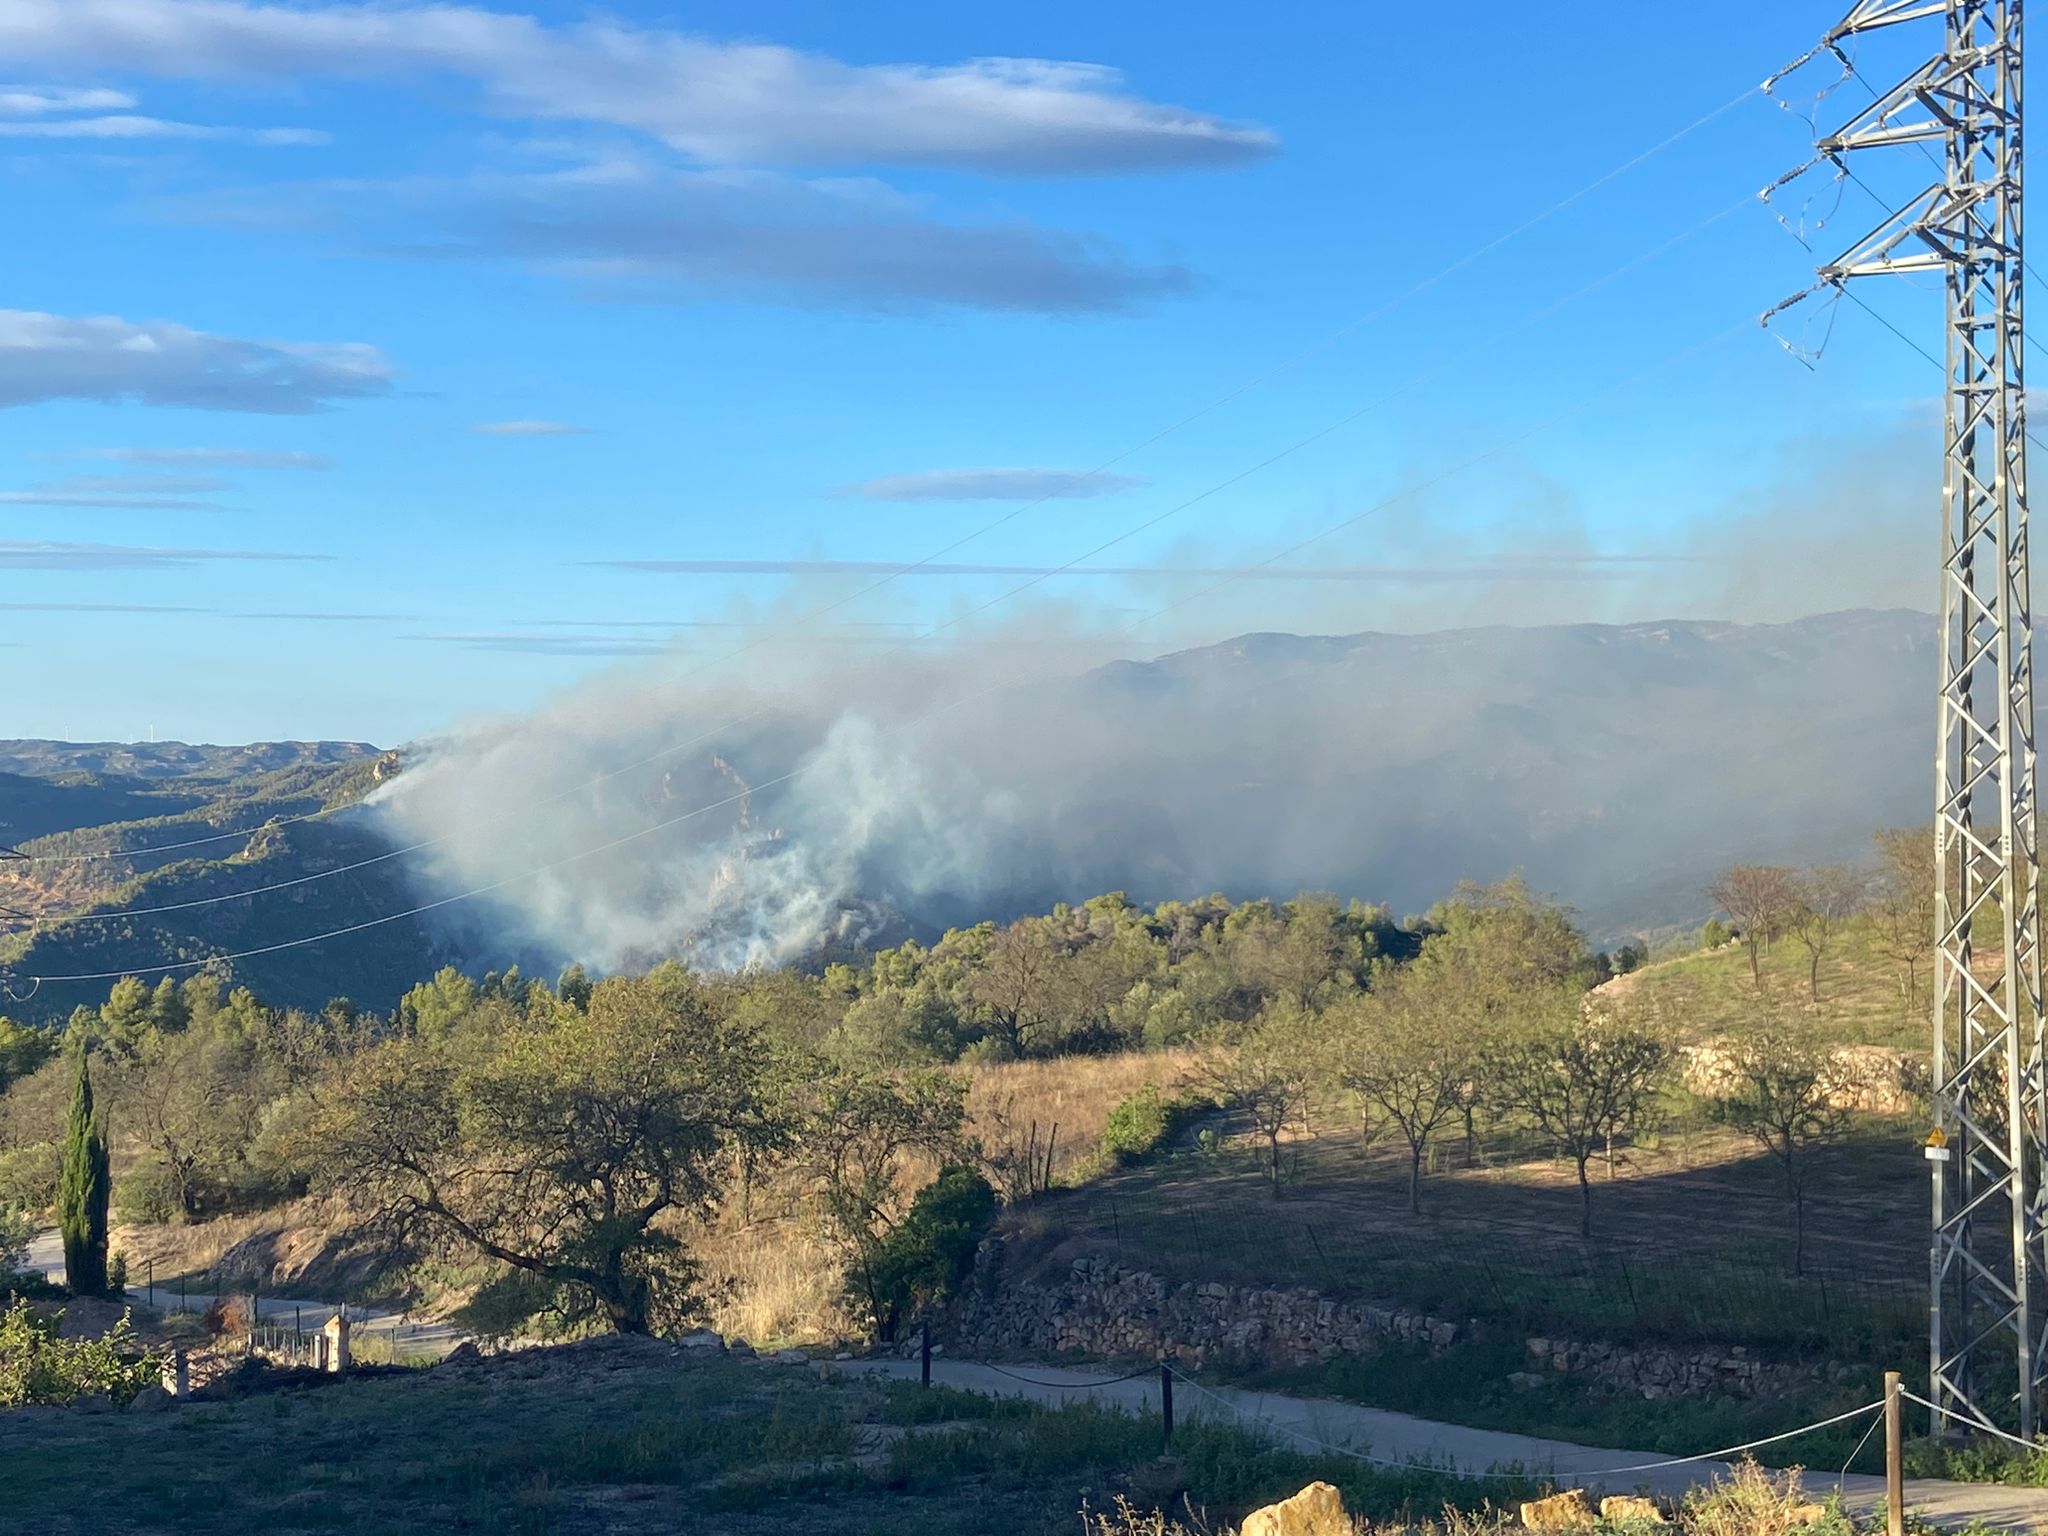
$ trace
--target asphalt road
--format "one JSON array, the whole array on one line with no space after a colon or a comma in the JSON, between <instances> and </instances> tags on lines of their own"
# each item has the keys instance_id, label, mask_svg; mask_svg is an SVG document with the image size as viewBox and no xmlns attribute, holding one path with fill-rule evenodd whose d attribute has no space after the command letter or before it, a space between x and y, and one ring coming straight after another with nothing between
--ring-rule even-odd
<instances>
[{"instance_id":1,"label":"asphalt road","mask_svg":"<svg viewBox=\"0 0 2048 1536\"><path fill-rule=\"evenodd\" d=\"M1523 1435L1463 1427L1338 1401L1202 1387L1175 1382L1175 1418L1232 1419L1264 1428L1306 1450L1352 1451L1397 1462L1422 1459L1477 1475L1512 1464L1554 1478L1561 1486L1580 1485L1620 1493L1644 1490L1674 1498L1730 1472L1726 1462L1696 1462L1639 1470L1642 1464L1667 1460L1663 1453L1588 1447ZM993 1395L1022 1397L1053 1404L1091 1399L1134 1409L1157 1408L1161 1391L1157 1371L1110 1385L1090 1385L1122 1372L1116 1368L1074 1369L934 1359L933 1378L937 1384ZM1933 1523L1956 1527L1978 1519L2005 1529L2048 1533L2048 1491L1911 1479L1906 1486L1908 1509ZM1881 1507L1885 1490L1879 1477L1808 1471L1802 1480L1813 1496L1839 1487L1847 1506L1860 1512ZM884 1359L847 1362L842 1369L915 1378L920 1368L915 1360ZM1795 1439L1771 1448L1787 1463L1798 1459Z\"/></svg>"},{"instance_id":2,"label":"asphalt road","mask_svg":"<svg viewBox=\"0 0 2048 1536\"><path fill-rule=\"evenodd\" d=\"M388 1341L394 1357L441 1358L471 1335L440 1321L414 1321L402 1312L348 1303L347 1312L352 1324L352 1347L360 1353L370 1341ZM257 1296L257 1318L260 1323L280 1327L302 1327L308 1334L320 1328L344 1305L333 1301ZM203 1313L219 1293L210 1288L182 1293L173 1285L128 1285L123 1299L166 1313ZM66 1272L58 1233L50 1231L36 1235L28 1247L29 1270L44 1274L54 1283L62 1283Z\"/></svg>"}]
</instances>

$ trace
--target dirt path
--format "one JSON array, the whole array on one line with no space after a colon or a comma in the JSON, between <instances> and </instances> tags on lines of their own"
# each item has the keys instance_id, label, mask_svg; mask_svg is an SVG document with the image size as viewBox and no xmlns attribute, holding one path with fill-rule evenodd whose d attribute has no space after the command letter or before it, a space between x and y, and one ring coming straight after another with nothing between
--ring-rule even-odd
<instances>
[{"instance_id":1,"label":"dirt path","mask_svg":"<svg viewBox=\"0 0 2048 1536\"><path fill-rule=\"evenodd\" d=\"M1628 1470L1666 1459L1660 1452L1594 1448L1524 1435L1467 1428L1343 1402L1195 1386L1176 1382L1176 1418L1230 1419L1259 1426L1308 1450L1353 1451L1398 1462L1421 1458L1477 1475L1511 1463L1554 1478L1562 1485L1605 1486L1609 1492L1632 1492L1640 1487L1673 1498L1728 1472L1727 1463L1695 1462L1644 1470ZM1091 1399L1135 1410L1157 1409L1160 1395L1157 1372L1109 1385L1093 1385L1114 1372L1110 1367L1076 1370L1026 1364L1011 1366L934 1359L933 1378L937 1384L998 1396L1016 1396L1053 1404ZM1910 1511L1944 1527L1980 1520L2004 1529L2048 1533L2048 1491L1915 1479L1906 1485ZM1881 1477L1809 1471L1804 1482L1815 1495L1839 1487L1846 1504L1858 1513L1882 1507ZM843 1369L914 1378L919 1368L916 1360L849 1361ZM1778 1448L1796 1459L1797 1441Z\"/></svg>"}]
</instances>

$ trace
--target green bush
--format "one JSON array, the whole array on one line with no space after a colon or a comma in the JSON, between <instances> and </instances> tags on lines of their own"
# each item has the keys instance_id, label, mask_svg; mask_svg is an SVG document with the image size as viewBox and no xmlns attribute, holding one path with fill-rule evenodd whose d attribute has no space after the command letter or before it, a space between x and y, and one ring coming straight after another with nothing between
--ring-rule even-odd
<instances>
[{"instance_id":1,"label":"green bush","mask_svg":"<svg viewBox=\"0 0 2048 1536\"><path fill-rule=\"evenodd\" d=\"M1111 1111L1102 1134L1102 1149L1118 1161L1131 1160L1148 1154L1164 1140L1171 1126L1171 1115L1155 1084L1147 1083L1136 1093L1119 1102Z\"/></svg>"},{"instance_id":2,"label":"green bush","mask_svg":"<svg viewBox=\"0 0 2048 1536\"><path fill-rule=\"evenodd\" d=\"M854 1280L882 1338L893 1338L901 1319L948 1300L970 1271L977 1245L997 1211L997 1194L986 1179L970 1169L950 1165L917 1195L905 1219L885 1234Z\"/></svg>"},{"instance_id":3,"label":"green bush","mask_svg":"<svg viewBox=\"0 0 2048 1536\"><path fill-rule=\"evenodd\" d=\"M0 1316L0 1408L39 1404L64 1404L82 1396L105 1392L118 1404L128 1403L139 1390L160 1380L163 1362L159 1354L141 1348L134 1336L127 1313L102 1339L61 1339L55 1322L31 1311L27 1302L19 1299Z\"/></svg>"},{"instance_id":4,"label":"green bush","mask_svg":"<svg viewBox=\"0 0 2048 1536\"><path fill-rule=\"evenodd\" d=\"M45 1211L54 1203L62 1167L62 1147L54 1140L23 1145L0 1152L0 1205L14 1206L30 1211Z\"/></svg>"},{"instance_id":5,"label":"green bush","mask_svg":"<svg viewBox=\"0 0 2048 1536\"><path fill-rule=\"evenodd\" d=\"M26 1267L28 1246L35 1232L35 1226L28 1213L0 1204L0 1282L21 1273Z\"/></svg>"},{"instance_id":6,"label":"green bush","mask_svg":"<svg viewBox=\"0 0 2048 1536\"><path fill-rule=\"evenodd\" d=\"M1700 949L1705 950L1715 950L1728 943L1732 936L1730 928L1720 918L1716 917L1708 920L1702 928L1700 936Z\"/></svg>"},{"instance_id":7,"label":"green bush","mask_svg":"<svg viewBox=\"0 0 2048 1536\"><path fill-rule=\"evenodd\" d=\"M151 1157L137 1161L120 1179L114 1188L113 1211L117 1221L129 1224L168 1224L180 1214L179 1204L169 1172L158 1159Z\"/></svg>"}]
</instances>

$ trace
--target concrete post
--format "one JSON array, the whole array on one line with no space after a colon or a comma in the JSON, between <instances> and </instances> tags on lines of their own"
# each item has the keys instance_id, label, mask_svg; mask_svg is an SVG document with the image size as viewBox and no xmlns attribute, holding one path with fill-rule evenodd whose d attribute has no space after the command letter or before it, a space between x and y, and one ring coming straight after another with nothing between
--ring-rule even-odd
<instances>
[{"instance_id":1,"label":"concrete post","mask_svg":"<svg viewBox=\"0 0 2048 1536\"><path fill-rule=\"evenodd\" d=\"M189 1362L186 1350L178 1347L165 1362L162 1373L162 1386L175 1397L184 1398L190 1394Z\"/></svg>"},{"instance_id":2,"label":"concrete post","mask_svg":"<svg viewBox=\"0 0 2048 1536\"><path fill-rule=\"evenodd\" d=\"M351 1359L349 1342L351 1325L344 1309L331 1318L325 1326L324 1335L327 1346L324 1368L331 1373L344 1374L350 1369Z\"/></svg>"}]
</instances>

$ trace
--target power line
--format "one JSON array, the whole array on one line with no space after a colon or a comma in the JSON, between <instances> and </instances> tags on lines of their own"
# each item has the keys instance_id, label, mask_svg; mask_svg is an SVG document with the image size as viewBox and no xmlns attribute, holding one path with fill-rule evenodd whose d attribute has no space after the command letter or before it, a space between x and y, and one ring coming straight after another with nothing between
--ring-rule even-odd
<instances>
[{"instance_id":1,"label":"power line","mask_svg":"<svg viewBox=\"0 0 2048 1536\"><path fill-rule=\"evenodd\" d=\"M1393 312L1715 122L1756 94L1750 86L1694 120L1381 304L1339 325L1302 349L1086 471L1089 476L1104 473L1314 357L1348 335ZM1052 500L1049 493L1016 506L956 540L842 598L805 613L782 628L790 634L940 560ZM337 807L286 818L273 818L255 827L145 848L62 855L23 855L32 863L126 859L208 845L261 831L331 817L354 807ZM544 804L553 803L697 745L703 737L671 747L570 788ZM686 677L749 653L773 637L765 634L719 656L710 658L680 675Z\"/></svg>"}]
</instances>

